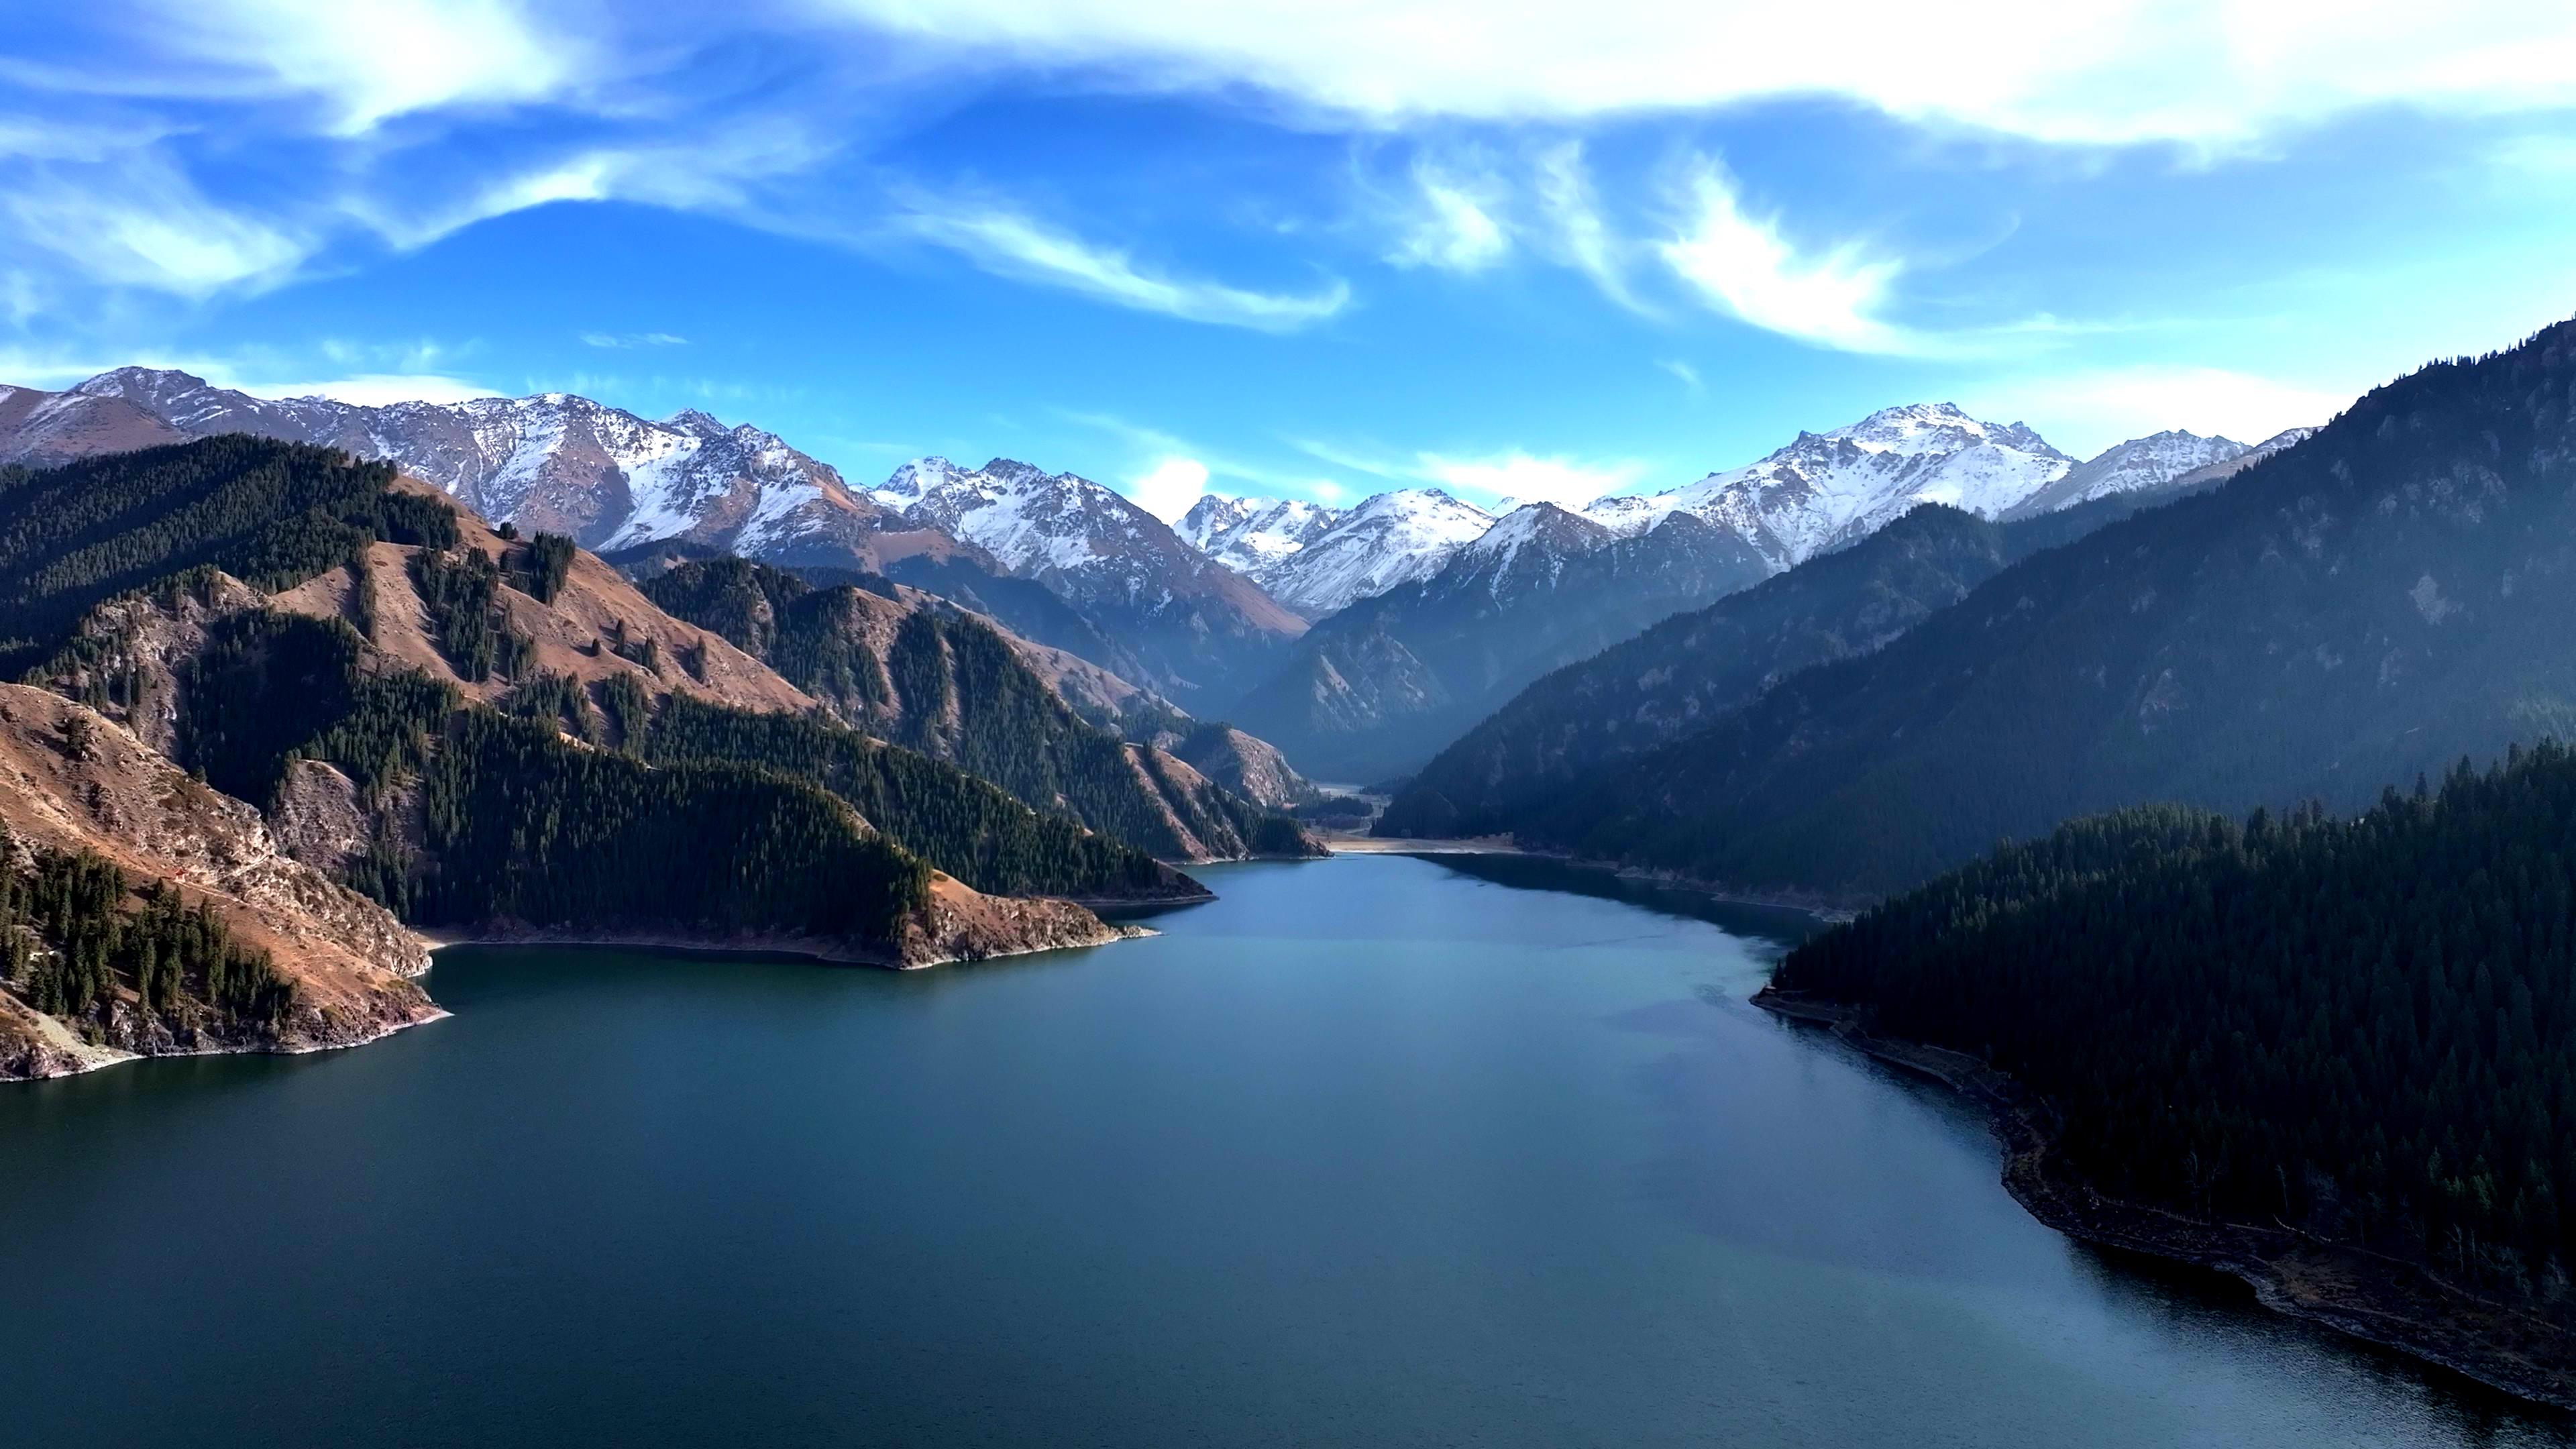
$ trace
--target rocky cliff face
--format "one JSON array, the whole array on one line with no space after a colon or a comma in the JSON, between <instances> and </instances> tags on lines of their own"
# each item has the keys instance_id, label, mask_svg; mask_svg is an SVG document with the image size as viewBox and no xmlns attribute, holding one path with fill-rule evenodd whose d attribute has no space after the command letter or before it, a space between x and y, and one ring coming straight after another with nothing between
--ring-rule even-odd
<instances>
[{"instance_id":1,"label":"rocky cliff face","mask_svg":"<svg viewBox=\"0 0 2576 1449\"><path fill-rule=\"evenodd\" d=\"M32 686L0 685L0 820L21 844L95 854L117 865L132 882L174 883L189 904L208 901L238 942L267 954L292 993L275 1023L244 1029L198 1013L147 1010L132 990L120 988L89 1017L69 1021L42 1014L12 984L0 985L0 1077L55 1076L137 1056L225 1051L307 1051L368 1041L441 1014L410 978L427 967L426 945L380 907L288 855L254 808L193 781L118 725L89 709Z\"/></svg>"},{"instance_id":2,"label":"rocky cliff face","mask_svg":"<svg viewBox=\"0 0 2576 1449\"><path fill-rule=\"evenodd\" d=\"M1156 741L1167 752L1216 784L1260 806L1277 811L1287 811L1318 798L1319 790L1290 766L1282 752L1265 741L1225 724L1214 724L1166 735Z\"/></svg>"}]
</instances>

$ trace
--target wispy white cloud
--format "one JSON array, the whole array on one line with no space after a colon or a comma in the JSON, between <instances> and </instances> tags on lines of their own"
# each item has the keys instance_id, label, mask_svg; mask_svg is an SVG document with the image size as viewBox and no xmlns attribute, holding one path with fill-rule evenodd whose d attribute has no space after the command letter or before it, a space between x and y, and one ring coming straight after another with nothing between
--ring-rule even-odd
<instances>
[{"instance_id":1,"label":"wispy white cloud","mask_svg":"<svg viewBox=\"0 0 2576 1449\"><path fill-rule=\"evenodd\" d=\"M0 383L59 390L123 365L176 369L202 378L209 383L266 398L317 396L370 405L409 400L448 402L495 395L496 389L459 374L420 370L395 371L297 372L283 370L297 359L141 351L112 356L0 347ZM367 356L415 358L439 352L416 343L384 348L329 343L299 361L325 364Z\"/></svg>"},{"instance_id":2,"label":"wispy white cloud","mask_svg":"<svg viewBox=\"0 0 2576 1449\"><path fill-rule=\"evenodd\" d=\"M2092 144L2163 140L2227 147L2349 110L2385 106L2484 114L2576 104L2576 12L2531 0L2460 0L2438 7L2402 0L2254 4L1958 0L1931 26L1883 0L1710 0L1685 6L1654 0L1498 6L1478 0L958 0L831 0L838 13L957 54L1089 69L1132 87L1222 92L1251 86L1319 111L1387 126L1425 118L1573 120L1805 96L1838 97L1911 120L1977 127L2050 142Z\"/></svg>"},{"instance_id":3,"label":"wispy white cloud","mask_svg":"<svg viewBox=\"0 0 2576 1449\"><path fill-rule=\"evenodd\" d=\"M148 149L90 163L36 161L9 168L0 191L0 217L6 217L8 237L0 240L0 264L23 272L43 265L112 286L147 288L187 297L202 297L230 288L254 288L280 281L310 255L315 240L299 228L215 202L176 166Z\"/></svg>"},{"instance_id":4,"label":"wispy white cloud","mask_svg":"<svg viewBox=\"0 0 2576 1449\"><path fill-rule=\"evenodd\" d=\"M536 6L495 0L235 0L213 6L190 0L149 0L158 47L185 57L192 72L181 84L205 92L277 92L309 98L324 110L324 127L338 135L359 135L394 117L461 106L498 106L560 99L585 87L601 62L585 26L555 23Z\"/></svg>"},{"instance_id":5,"label":"wispy white cloud","mask_svg":"<svg viewBox=\"0 0 2576 1449\"><path fill-rule=\"evenodd\" d=\"M1283 439L1290 445L1331 466L1364 475L1392 481L1415 481L1420 477L1414 465L1372 456L1325 440L1291 435Z\"/></svg>"},{"instance_id":6,"label":"wispy white cloud","mask_svg":"<svg viewBox=\"0 0 2576 1449\"><path fill-rule=\"evenodd\" d=\"M1426 160L1417 160L1412 176L1419 196L1418 209L1388 259L1401 266L1429 266L1457 272L1477 272L1503 259L1511 250L1510 239L1494 212L1501 183L1489 176L1473 178L1452 174Z\"/></svg>"},{"instance_id":7,"label":"wispy white cloud","mask_svg":"<svg viewBox=\"0 0 2576 1449\"><path fill-rule=\"evenodd\" d=\"M594 331L583 331L578 338L586 345L596 348L617 350L658 348L685 345L688 339L665 331L616 333Z\"/></svg>"},{"instance_id":8,"label":"wispy white cloud","mask_svg":"<svg viewBox=\"0 0 2576 1449\"><path fill-rule=\"evenodd\" d=\"M1677 232L1656 249L1675 274L1712 306L1751 325L1817 345L1854 352L1893 353L1922 350L1922 341L1879 317L1901 265L1847 245L1814 255L1803 255L1782 235L1778 221L1748 215L1731 177L1715 161L1701 160L1690 166L1679 192L1684 215Z\"/></svg>"},{"instance_id":9,"label":"wispy white cloud","mask_svg":"<svg viewBox=\"0 0 2576 1449\"><path fill-rule=\"evenodd\" d=\"M1605 220L1578 142L1566 142L1549 148L1536 158L1535 197L1552 224L1552 241L1565 261L1591 278L1604 295L1623 307L1650 315L1652 311L1631 288L1626 277L1626 246Z\"/></svg>"},{"instance_id":10,"label":"wispy white cloud","mask_svg":"<svg viewBox=\"0 0 2576 1449\"><path fill-rule=\"evenodd\" d=\"M1123 249L1091 242L1001 203L987 200L918 198L900 224L913 236L960 253L982 268L1007 277L1059 287L1117 305L1199 322L1277 332L1295 331L1337 315L1350 301L1349 287L1337 278L1311 294L1267 293L1204 280L1173 277L1138 263Z\"/></svg>"},{"instance_id":11,"label":"wispy white cloud","mask_svg":"<svg viewBox=\"0 0 2576 1449\"><path fill-rule=\"evenodd\" d=\"M1246 461L1223 451L1211 450L1167 431L1136 423L1113 414L1056 408L1056 415L1071 422L1105 432L1127 444L1136 460L1132 476L1153 475L1179 459L1203 471L1191 494L1178 505L1183 513L1201 492L1213 491L1243 492L1249 490L1330 500L1341 495L1342 486L1337 480L1302 471L1276 468ZM1157 486L1170 486L1177 473L1158 478ZM1130 487L1122 489L1143 502L1143 498Z\"/></svg>"},{"instance_id":12,"label":"wispy white cloud","mask_svg":"<svg viewBox=\"0 0 2576 1449\"><path fill-rule=\"evenodd\" d=\"M458 402L497 395L494 389L463 378L439 374L359 374L343 377L251 383L223 383L260 396L280 398L319 396L349 403L373 406L413 400L437 403Z\"/></svg>"},{"instance_id":13,"label":"wispy white cloud","mask_svg":"<svg viewBox=\"0 0 2576 1449\"><path fill-rule=\"evenodd\" d=\"M1699 395L1705 392L1704 382L1697 368L1687 361L1676 359L1657 359L1655 365L1681 382L1687 391L1694 395Z\"/></svg>"}]
</instances>

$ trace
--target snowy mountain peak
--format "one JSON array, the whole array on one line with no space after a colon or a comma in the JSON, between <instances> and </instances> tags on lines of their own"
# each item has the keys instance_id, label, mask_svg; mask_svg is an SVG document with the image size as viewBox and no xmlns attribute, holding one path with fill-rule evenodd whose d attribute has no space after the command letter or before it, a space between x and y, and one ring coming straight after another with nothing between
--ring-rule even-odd
<instances>
[{"instance_id":1,"label":"snowy mountain peak","mask_svg":"<svg viewBox=\"0 0 2576 1449\"><path fill-rule=\"evenodd\" d=\"M1891 406L1825 433L1805 433L1761 461L1658 496L1604 498L1584 510L1586 516L1620 534L1637 534L1682 511L1736 533L1776 568L1784 568L1876 529L1919 503L1938 502L1997 518L2065 475L2073 462L2023 424L1991 424L1975 418L1951 402Z\"/></svg>"},{"instance_id":2,"label":"snowy mountain peak","mask_svg":"<svg viewBox=\"0 0 2576 1449\"><path fill-rule=\"evenodd\" d=\"M1378 493L1343 511L1306 501L1206 495L1183 517L1181 534L1228 566L1251 577L1280 602L1313 620L1401 584L1436 575L1457 551L1492 526L1493 516L1434 487Z\"/></svg>"},{"instance_id":3,"label":"snowy mountain peak","mask_svg":"<svg viewBox=\"0 0 2576 1449\"><path fill-rule=\"evenodd\" d=\"M371 407L315 396L271 400L211 385L185 372L128 367L102 374L48 400L53 406L136 407L181 437L238 432L336 447L362 458L386 460L454 495L488 519L567 533L593 548L616 548L674 537L724 545L755 556L863 548L883 512L850 493L835 471L753 426L731 427L695 409L660 424L575 394L552 392L516 399L485 397L448 405L413 401Z\"/></svg>"},{"instance_id":4,"label":"snowy mountain peak","mask_svg":"<svg viewBox=\"0 0 2576 1449\"><path fill-rule=\"evenodd\" d=\"M936 527L985 549L1011 571L1043 581L1078 604L1115 609L1145 620L1178 620L1197 639L1212 629L1244 629L1273 638L1293 637L1303 623L1234 571L1224 568L1145 509L1113 490L1072 473L1051 474L1019 461L1000 457L971 472L932 456L900 466L873 497L917 525Z\"/></svg>"},{"instance_id":5,"label":"snowy mountain peak","mask_svg":"<svg viewBox=\"0 0 2576 1449\"><path fill-rule=\"evenodd\" d=\"M2122 442L2069 469L2065 475L2009 510L2007 517L2033 516L2115 495L2161 487L2192 472L2228 462L2247 453L2247 445L2222 437L2204 437L2184 431L2170 430Z\"/></svg>"},{"instance_id":6,"label":"snowy mountain peak","mask_svg":"<svg viewBox=\"0 0 2576 1449\"><path fill-rule=\"evenodd\" d=\"M1013 570L1038 576L1079 572L1090 575L1146 553L1158 558L1178 550L1204 562L1164 524L1115 491L1072 473L1053 474L1014 459L997 458L970 472L942 458L928 457L902 465L874 495L878 503L900 509L913 522L931 525L985 548Z\"/></svg>"},{"instance_id":7,"label":"snowy mountain peak","mask_svg":"<svg viewBox=\"0 0 2576 1449\"><path fill-rule=\"evenodd\" d=\"M1181 537L1227 566L1258 578L1261 568L1292 556L1341 516L1335 509L1308 500L1203 495L1174 527Z\"/></svg>"},{"instance_id":8,"label":"snowy mountain peak","mask_svg":"<svg viewBox=\"0 0 2576 1449\"><path fill-rule=\"evenodd\" d=\"M72 390L78 394L97 397L118 397L139 402L204 389L209 385L203 379L176 369L155 369L127 365L89 378Z\"/></svg>"}]
</instances>

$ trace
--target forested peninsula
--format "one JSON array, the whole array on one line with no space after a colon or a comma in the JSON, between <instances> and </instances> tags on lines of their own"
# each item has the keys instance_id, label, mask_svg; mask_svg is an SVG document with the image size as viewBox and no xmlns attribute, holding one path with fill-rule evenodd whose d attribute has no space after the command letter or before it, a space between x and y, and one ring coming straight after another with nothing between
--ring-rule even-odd
<instances>
[{"instance_id":1,"label":"forested peninsula","mask_svg":"<svg viewBox=\"0 0 2576 1449\"><path fill-rule=\"evenodd\" d=\"M2548 743L2479 772L2467 764L2346 821L2315 808L2239 821L2163 806L2073 822L1892 899L1791 952L1759 1002L1779 1013L1827 1022L1870 1051L1949 1081L1993 1110L2008 1151L2006 1181L2034 1214L2077 1237L2215 1267L2248 1280L2271 1305L2398 1348L2532 1399L2576 1409L2576 1212L2576 925L2576 751Z\"/></svg>"}]
</instances>

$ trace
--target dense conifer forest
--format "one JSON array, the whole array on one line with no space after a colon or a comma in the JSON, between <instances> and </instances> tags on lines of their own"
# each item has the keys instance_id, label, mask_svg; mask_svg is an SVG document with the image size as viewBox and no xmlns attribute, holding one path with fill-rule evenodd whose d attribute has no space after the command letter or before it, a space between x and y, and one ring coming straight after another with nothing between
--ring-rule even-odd
<instances>
[{"instance_id":1,"label":"dense conifer forest","mask_svg":"<svg viewBox=\"0 0 2576 1449\"><path fill-rule=\"evenodd\" d=\"M2576 753L2550 743L2479 774L2463 761L2435 791L2390 792L2366 815L2339 821L2314 808L2235 821L2164 806L2075 821L1896 898L1791 953L1775 978L1780 989L1866 1006L1879 1033L1975 1052L2016 1077L2058 1111L2067 1157L2103 1192L2220 1220L2294 1226L2323 1237L2406 1256L2468 1283L2560 1300L2576 1250Z\"/></svg>"},{"instance_id":2,"label":"dense conifer forest","mask_svg":"<svg viewBox=\"0 0 2576 1449\"><path fill-rule=\"evenodd\" d=\"M531 669L528 642L508 628L498 589L514 587L542 600L561 590L575 554L559 535L536 534L499 563L459 543L452 504L394 486L390 468L354 465L332 450L231 437L0 477L12 523L0 531L0 626L16 657L86 665L87 692L129 707L171 707L176 759L220 791L271 806L296 758L322 760L344 772L381 823L374 846L344 869L348 881L413 921L833 936L884 942L923 900L934 863L985 890L1098 896L1188 893L1191 883L1136 849L1033 810L951 766L800 720L779 719L786 732L820 731L803 779L789 771L798 750L737 747L767 737L756 727L733 737L687 707L657 727L653 697L626 676L597 688ZM408 566L438 646L466 678L513 681L498 710L468 705L453 687L377 657L362 626L250 608L208 620L205 639L150 703L130 667L102 668L116 641L72 634L85 610L114 595L139 592L175 612L187 592L209 603L216 568L276 591L343 564L363 570L365 545L381 539L421 546ZM59 968L43 957L29 988L83 1010L115 979L157 994L162 970L133 977L94 930ZM239 994L221 961L185 978ZM692 751L699 737L725 748L712 760Z\"/></svg>"},{"instance_id":3,"label":"dense conifer forest","mask_svg":"<svg viewBox=\"0 0 2576 1449\"><path fill-rule=\"evenodd\" d=\"M566 745L551 724L469 709L454 717L421 780L423 816L436 869L426 876L414 909L424 920L515 921L539 926L664 925L717 933L793 933L888 943L906 916L927 902L929 868L912 854L862 826L845 804L807 782L755 768L686 760L651 768L627 756Z\"/></svg>"},{"instance_id":4,"label":"dense conifer forest","mask_svg":"<svg viewBox=\"0 0 2576 1449\"><path fill-rule=\"evenodd\" d=\"M137 888L114 863L93 854L21 846L0 826L0 975L38 1011L75 1020L99 1019L127 992L133 1008L183 1029L273 1024L285 1010L292 993L265 953L236 943L206 899L189 906L178 886L150 881Z\"/></svg>"},{"instance_id":5,"label":"dense conifer forest","mask_svg":"<svg viewBox=\"0 0 2576 1449\"><path fill-rule=\"evenodd\" d=\"M1545 812L1554 797L1582 775L1689 734L1752 701L1778 680L1814 665L1873 651L2002 569L2014 555L2013 529L1949 507L1925 504L1862 540L1697 610L1677 614L1602 652L1543 677L1436 755L1390 803L1374 832L1386 836L1473 836L1514 832Z\"/></svg>"},{"instance_id":6,"label":"dense conifer forest","mask_svg":"<svg viewBox=\"0 0 2576 1449\"><path fill-rule=\"evenodd\" d=\"M287 588L342 563L375 539L449 547L455 539L453 514L445 504L389 488L395 475L390 464L356 462L335 450L231 435L206 440L90 459L43 471L0 468L0 674L13 676L53 652L86 610L102 600L205 564L220 568L267 592Z\"/></svg>"},{"instance_id":7,"label":"dense conifer forest","mask_svg":"<svg viewBox=\"0 0 2576 1449\"><path fill-rule=\"evenodd\" d=\"M791 572L731 558L687 563L643 583L645 594L674 616L711 630L764 661L868 734L953 765L1029 803L1159 856L1181 856L1188 848L1170 818L1204 841L1238 838L1256 853L1305 854L1311 849L1292 821L1222 790L1187 790L1158 774L1164 767L1148 750L1138 759L1119 736L1076 713L993 628L975 617L934 607L915 609L898 622L882 663L864 638L851 584L817 588Z\"/></svg>"},{"instance_id":8,"label":"dense conifer forest","mask_svg":"<svg viewBox=\"0 0 2576 1449\"><path fill-rule=\"evenodd\" d=\"M909 750L889 746L828 720L737 710L676 694L664 703L641 752L652 762L722 761L757 766L819 784L847 801L892 838L979 890L995 893L1111 897L1188 891L1188 881L1143 851L1108 836L1091 832L1066 816L1040 812L993 785Z\"/></svg>"}]
</instances>

